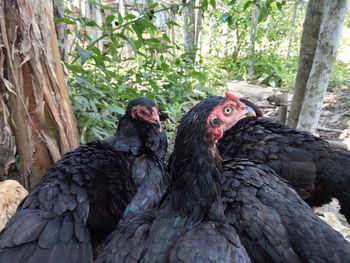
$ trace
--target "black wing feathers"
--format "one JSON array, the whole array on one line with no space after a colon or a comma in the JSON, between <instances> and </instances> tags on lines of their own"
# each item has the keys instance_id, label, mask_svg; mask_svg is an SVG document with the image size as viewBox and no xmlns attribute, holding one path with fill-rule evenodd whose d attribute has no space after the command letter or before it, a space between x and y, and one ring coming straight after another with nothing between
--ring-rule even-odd
<instances>
[{"instance_id":1,"label":"black wing feathers","mask_svg":"<svg viewBox=\"0 0 350 263\"><path fill-rule=\"evenodd\" d=\"M113 222L109 222L109 227L113 229L121 215L126 205L131 199L133 192L130 175L130 164L127 154L115 151L108 143L100 141L94 141L81 146L75 150L68 153L50 169L41 181L21 204L17 212L10 220L0 236L0 262L40 262L44 261L50 263L69 262L92 262L92 250L89 231L89 223L96 228L100 220L104 223L109 220L103 218L113 218ZM94 208L109 202L113 203L113 206L107 204L105 213L100 213L98 218L90 218L89 214L95 216ZM95 189L104 193L105 200L96 198ZM119 201L112 202L113 198Z\"/></svg>"},{"instance_id":2,"label":"black wing feathers","mask_svg":"<svg viewBox=\"0 0 350 263\"><path fill-rule=\"evenodd\" d=\"M232 160L224 162L223 183L223 200L226 206L225 213L230 222L236 229L253 262L347 262L350 257L350 244L337 232L316 216L308 205L282 180L269 168L262 164L239 160Z\"/></svg>"}]
</instances>

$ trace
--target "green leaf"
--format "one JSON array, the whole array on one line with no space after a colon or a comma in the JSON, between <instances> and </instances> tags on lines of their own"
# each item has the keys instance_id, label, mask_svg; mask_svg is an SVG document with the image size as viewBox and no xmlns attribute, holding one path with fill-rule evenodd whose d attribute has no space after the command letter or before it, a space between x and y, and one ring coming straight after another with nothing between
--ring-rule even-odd
<instances>
[{"instance_id":1,"label":"green leaf","mask_svg":"<svg viewBox=\"0 0 350 263\"><path fill-rule=\"evenodd\" d=\"M107 5L100 5L100 9L103 10L113 10L113 8Z\"/></svg>"},{"instance_id":2,"label":"green leaf","mask_svg":"<svg viewBox=\"0 0 350 263\"><path fill-rule=\"evenodd\" d=\"M148 8L151 9L152 9L158 6L158 3L153 3L149 5Z\"/></svg>"},{"instance_id":3,"label":"green leaf","mask_svg":"<svg viewBox=\"0 0 350 263\"><path fill-rule=\"evenodd\" d=\"M114 21L115 17L114 15L110 15L108 16L107 16L105 20L105 24L109 25L110 24Z\"/></svg>"},{"instance_id":4,"label":"green leaf","mask_svg":"<svg viewBox=\"0 0 350 263\"><path fill-rule=\"evenodd\" d=\"M136 18L136 16L132 14L128 13L124 18L126 20L131 20Z\"/></svg>"},{"instance_id":5,"label":"green leaf","mask_svg":"<svg viewBox=\"0 0 350 263\"><path fill-rule=\"evenodd\" d=\"M83 65L88 59L89 59L92 54L92 52L88 50L81 48L78 44L76 47L80 58Z\"/></svg>"},{"instance_id":6,"label":"green leaf","mask_svg":"<svg viewBox=\"0 0 350 263\"><path fill-rule=\"evenodd\" d=\"M124 20L120 13L118 13L118 20L119 24L122 24Z\"/></svg>"},{"instance_id":7,"label":"green leaf","mask_svg":"<svg viewBox=\"0 0 350 263\"><path fill-rule=\"evenodd\" d=\"M253 1L247 1L244 6L243 9L244 12L249 6L253 4Z\"/></svg>"},{"instance_id":8,"label":"green leaf","mask_svg":"<svg viewBox=\"0 0 350 263\"><path fill-rule=\"evenodd\" d=\"M82 65L67 64L66 62L65 65L67 68L68 69L73 72L78 73L84 73L84 71L81 66Z\"/></svg>"},{"instance_id":9,"label":"green leaf","mask_svg":"<svg viewBox=\"0 0 350 263\"><path fill-rule=\"evenodd\" d=\"M161 43L161 41L155 38L151 38L147 40L148 43L156 45L160 45Z\"/></svg>"},{"instance_id":10,"label":"green leaf","mask_svg":"<svg viewBox=\"0 0 350 263\"><path fill-rule=\"evenodd\" d=\"M208 9L208 0L203 0L201 5L201 9L206 10Z\"/></svg>"},{"instance_id":11,"label":"green leaf","mask_svg":"<svg viewBox=\"0 0 350 263\"><path fill-rule=\"evenodd\" d=\"M170 42L171 42L171 41L167 34L163 33L165 34L162 34L162 38L167 41Z\"/></svg>"},{"instance_id":12,"label":"green leaf","mask_svg":"<svg viewBox=\"0 0 350 263\"><path fill-rule=\"evenodd\" d=\"M173 21L167 21L167 24L170 28L170 26L174 26L181 27L179 24Z\"/></svg>"},{"instance_id":13,"label":"green leaf","mask_svg":"<svg viewBox=\"0 0 350 263\"><path fill-rule=\"evenodd\" d=\"M68 9L64 9L64 14L67 15L71 15L74 13L72 11Z\"/></svg>"},{"instance_id":14,"label":"green leaf","mask_svg":"<svg viewBox=\"0 0 350 263\"><path fill-rule=\"evenodd\" d=\"M143 43L142 39L138 39L138 40L133 41L135 48L137 49L141 48Z\"/></svg>"},{"instance_id":15,"label":"green leaf","mask_svg":"<svg viewBox=\"0 0 350 263\"><path fill-rule=\"evenodd\" d=\"M283 7L282 3L278 2L276 2L277 7L281 12L282 10L282 5Z\"/></svg>"},{"instance_id":16,"label":"green leaf","mask_svg":"<svg viewBox=\"0 0 350 263\"><path fill-rule=\"evenodd\" d=\"M116 105L114 105L110 107L109 110L109 111L117 113L123 115L125 114L125 110L122 108Z\"/></svg>"},{"instance_id":17,"label":"green leaf","mask_svg":"<svg viewBox=\"0 0 350 263\"><path fill-rule=\"evenodd\" d=\"M89 21L85 23L85 26L94 27L99 27L97 23L94 21Z\"/></svg>"},{"instance_id":18,"label":"green leaf","mask_svg":"<svg viewBox=\"0 0 350 263\"><path fill-rule=\"evenodd\" d=\"M90 89L100 94L103 92L93 86L85 77L75 74L74 74L76 79L79 83L83 84Z\"/></svg>"},{"instance_id":19,"label":"green leaf","mask_svg":"<svg viewBox=\"0 0 350 263\"><path fill-rule=\"evenodd\" d=\"M230 5L232 6L236 4L236 0L231 0L229 4Z\"/></svg>"},{"instance_id":20,"label":"green leaf","mask_svg":"<svg viewBox=\"0 0 350 263\"><path fill-rule=\"evenodd\" d=\"M54 17L53 20L55 23L61 22L67 24L74 24L72 25L76 24L75 21L71 20L67 18L62 18Z\"/></svg>"},{"instance_id":21,"label":"green leaf","mask_svg":"<svg viewBox=\"0 0 350 263\"><path fill-rule=\"evenodd\" d=\"M142 36L144 29L145 31L145 24L140 21L136 21L136 22L132 24L132 27L135 32L140 40L141 38L142 40Z\"/></svg>"},{"instance_id":22,"label":"green leaf","mask_svg":"<svg viewBox=\"0 0 350 263\"><path fill-rule=\"evenodd\" d=\"M216 0L210 0L211 7L212 6L215 10L216 6Z\"/></svg>"},{"instance_id":23,"label":"green leaf","mask_svg":"<svg viewBox=\"0 0 350 263\"><path fill-rule=\"evenodd\" d=\"M165 71L168 71L170 67L169 66L167 63L162 63L160 64L161 68Z\"/></svg>"},{"instance_id":24,"label":"green leaf","mask_svg":"<svg viewBox=\"0 0 350 263\"><path fill-rule=\"evenodd\" d=\"M261 6L259 13L258 21L259 23L266 20L269 14L268 9L265 4L264 2L260 2L262 3Z\"/></svg>"}]
</instances>

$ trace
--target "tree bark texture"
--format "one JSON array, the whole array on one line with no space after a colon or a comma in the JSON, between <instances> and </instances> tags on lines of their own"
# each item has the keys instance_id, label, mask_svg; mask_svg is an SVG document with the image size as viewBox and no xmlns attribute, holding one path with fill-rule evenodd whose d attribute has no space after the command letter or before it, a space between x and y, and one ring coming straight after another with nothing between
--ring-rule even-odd
<instances>
[{"instance_id":1,"label":"tree bark texture","mask_svg":"<svg viewBox=\"0 0 350 263\"><path fill-rule=\"evenodd\" d=\"M65 49L66 39L66 24L62 22L59 22L55 23L55 28L57 35L57 39L59 44L59 48L60 54L62 60L67 61L68 55L68 54ZM54 13L54 17L60 18L64 18L64 5L63 0L53 0Z\"/></svg>"},{"instance_id":2,"label":"tree bark texture","mask_svg":"<svg viewBox=\"0 0 350 263\"><path fill-rule=\"evenodd\" d=\"M253 4L252 7L252 14L251 25L250 36L249 51L249 55L251 59L251 62L248 69L248 78L252 78L254 75L254 65L253 61L255 54L255 40L257 32L258 21L259 15L259 9L257 5Z\"/></svg>"},{"instance_id":3,"label":"tree bark texture","mask_svg":"<svg viewBox=\"0 0 350 263\"><path fill-rule=\"evenodd\" d=\"M195 37L195 9L192 7L194 6L190 4L186 6L185 6L183 10L183 16L184 32L183 30L184 36L184 51L187 55L186 61L189 63L193 63L195 59L196 54ZM194 1L186 1L192 3Z\"/></svg>"},{"instance_id":4,"label":"tree bark texture","mask_svg":"<svg viewBox=\"0 0 350 263\"><path fill-rule=\"evenodd\" d=\"M303 103L306 85L309 77L315 54L317 43L319 37L320 29L323 17L326 0L309 0L307 8L304 22L303 26L303 30L299 54L298 69L293 91L293 95L292 102L288 118L288 125L293 128L296 128L298 122L301 109Z\"/></svg>"},{"instance_id":5,"label":"tree bark texture","mask_svg":"<svg viewBox=\"0 0 350 263\"><path fill-rule=\"evenodd\" d=\"M58 48L55 27L53 21L53 10L52 1L38 0L9 0L0 2L0 90L4 90L8 100L4 101L4 96L0 97L2 105L6 105L10 114L9 119L16 141L20 163L20 170L21 182L28 190L33 187L51 164L59 159L65 153L79 145L79 138L76 126L76 121L71 107L71 103L65 83L63 69Z\"/></svg>"},{"instance_id":6,"label":"tree bark texture","mask_svg":"<svg viewBox=\"0 0 350 263\"><path fill-rule=\"evenodd\" d=\"M199 50L198 49L199 56L201 53L201 44L202 28L203 10L201 9L197 9L196 14L195 31L195 48L196 46ZM202 2L202 0L197 0L196 6L201 6Z\"/></svg>"},{"instance_id":7,"label":"tree bark texture","mask_svg":"<svg viewBox=\"0 0 350 263\"><path fill-rule=\"evenodd\" d=\"M0 159L0 182L6 180L7 178L6 176L10 166L15 162L15 148L14 143L12 139L12 134L11 129L9 123L9 113L5 102L7 98L6 97L5 90L0 87L0 97L1 95L0 104L0 154L1 152ZM0 64L1 66L1 61Z\"/></svg>"},{"instance_id":8,"label":"tree bark texture","mask_svg":"<svg viewBox=\"0 0 350 263\"><path fill-rule=\"evenodd\" d=\"M329 77L333 64L336 58L336 55L340 38L349 0L328 0L326 7L323 21L321 26L319 38L312 66L306 87L305 95L297 127L299 129L308 131L312 133L316 131L316 127L319 119L323 102L323 98L327 90Z\"/></svg>"}]
</instances>

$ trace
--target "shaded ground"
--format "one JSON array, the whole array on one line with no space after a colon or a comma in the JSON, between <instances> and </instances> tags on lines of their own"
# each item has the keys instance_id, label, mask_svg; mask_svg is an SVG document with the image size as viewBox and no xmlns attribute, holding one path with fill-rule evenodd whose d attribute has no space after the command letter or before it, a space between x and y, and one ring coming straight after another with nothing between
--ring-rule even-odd
<instances>
[{"instance_id":1,"label":"shaded ground","mask_svg":"<svg viewBox=\"0 0 350 263\"><path fill-rule=\"evenodd\" d=\"M331 89L327 94L325 98L317 132L320 137L329 141L335 141L344 143L350 151L350 87L337 87ZM233 81L231 82L227 82L227 89L237 96L246 98L253 102L264 110L265 116L276 119L277 117L277 107L268 103L266 98L271 95L280 93L279 89L251 84L239 81ZM350 226L339 212L339 205L337 200L333 198L332 202L321 207L314 209L315 213L323 220L330 224L333 228L342 233L345 238L350 242ZM288 93L288 103L290 106L292 95Z\"/></svg>"}]
</instances>

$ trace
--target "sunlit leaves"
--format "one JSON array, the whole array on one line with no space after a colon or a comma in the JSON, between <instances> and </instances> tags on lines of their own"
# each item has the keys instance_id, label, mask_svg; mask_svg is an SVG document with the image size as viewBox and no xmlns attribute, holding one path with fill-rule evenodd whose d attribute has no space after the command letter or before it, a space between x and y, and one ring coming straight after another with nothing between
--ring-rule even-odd
<instances>
[{"instance_id":1,"label":"sunlit leaves","mask_svg":"<svg viewBox=\"0 0 350 263\"><path fill-rule=\"evenodd\" d=\"M54 17L54 21L55 23L60 22L67 24L71 24L72 25L76 24L76 22L70 19L66 18L60 18Z\"/></svg>"},{"instance_id":2,"label":"sunlit leaves","mask_svg":"<svg viewBox=\"0 0 350 263\"><path fill-rule=\"evenodd\" d=\"M83 64L89 59L92 53L91 51L81 48L78 44L76 47L76 48L82 63Z\"/></svg>"}]
</instances>

